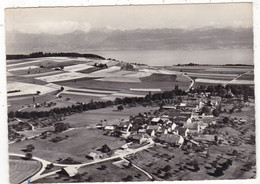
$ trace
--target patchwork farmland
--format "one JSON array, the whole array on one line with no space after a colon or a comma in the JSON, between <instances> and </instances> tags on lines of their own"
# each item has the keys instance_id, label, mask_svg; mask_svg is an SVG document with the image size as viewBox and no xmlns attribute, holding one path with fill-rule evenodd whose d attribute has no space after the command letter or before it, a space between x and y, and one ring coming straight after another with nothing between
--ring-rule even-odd
<instances>
[{"instance_id":1,"label":"patchwork farmland","mask_svg":"<svg viewBox=\"0 0 260 184\"><path fill-rule=\"evenodd\" d=\"M71 105L73 103L79 101L87 103L92 100L104 100L125 97L144 97L149 91L153 92L171 90L177 85L182 89L187 89L191 82L188 78L184 76L179 72L168 70L159 70L153 67L139 68L138 67L132 70L127 70L123 67L125 63L110 60L106 60L81 58L57 57L46 57L42 58L14 60L7 60L7 86L9 111L16 110L31 109L35 108L29 108L34 104L55 102L58 107ZM60 91L61 87L64 90ZM102 65L106 67L99 67ZM44 107L36 109L42 109Z\"/></svg>"},{"instance_id":2,"label":"patchwork farmland","mask_svg":"<svg viewBox=\"0 0 260 184\"><path fill-rule=\"evenodd\" d=\"M195 154L187 155L185 151L178 148L168 148L173 142L164 143L168 140L161 138L169 132L169 137L174 138L178 137L169 125L171 123L181 129L182 119L188 114L198 114L204 107L209 109L220 108L219 103L225 103L221 96L215 96L215 103L210 102L211 97L207 96L202 93L195 95L193 89L202 86L219 86L228 94L226 86L242 84L249 88L254 86L254 66L219 66L215 65L197 66L151 66L125 63L110 59L71 57L45 57L7 61L7 86L9 125L10 182L20 183L32 176L33 181L42 183L89 181L136 181L186 179L192 178L199 179L199 175L194 175L198 171L190 166ZM249 132L254 132L253 123L254 117L248 118L248 113L253 114L255 109L239 104L235 101L225 104L225 108L232 106L230 111L236 108L248 112L243 121L251 122ZM223 143L215 143L214 147L209 149L215 160L228 150L218 145ZM208 179L213 179L217 176L212 176L207 173L207 163L204 168L198 172ZM222 115L217 118L208 113L211 122L217 121L221 124L220 118L225 118L227 111L223 111ZM61 172L67 169L72 171L74 167L76 174L71 176ZM252 170L240 178L250 178L254 170L252 166ZM232 140L228 134L219 136L226 141ZM153 127L157 135L149 134L149 127ZM218 127L227 131L236 131L232 128ZM166 134L155 127L157 127L165 128ZM230 174L222 175L223 179L230 178ZM254 149L253 144L249 146L248 152ZM204 158L200 157L198 161L204 164ZM169 165L181 168L172 170ZM207 122L205 117L204 123L198 120L203 126ZM183 136L187 141L191 141L187 136ZM232 168L234 173L241 172ZM250 99L251 107L254 99ZM174 152L179 155L175 159ZM212 147L212 143L205 143ZM119 171L116 175L113 170ZM106 176L114 174L111 178ZM159 122L165 122L162 126ZM131 125L136 123L133 129ZM247 148L247 142L243 148ZM162 156L156 156L158 152ZM241 174L235 174L239 178ZM239 161L233 163L238 165ZM146 97L149 102L145 102ZM28 159L32 153L32 158ZM157 160L161 160L160 165ZM184 162L185 159L190 161ZM101 179L98 174L102 175Z\"/></svg>"}]
</instances>

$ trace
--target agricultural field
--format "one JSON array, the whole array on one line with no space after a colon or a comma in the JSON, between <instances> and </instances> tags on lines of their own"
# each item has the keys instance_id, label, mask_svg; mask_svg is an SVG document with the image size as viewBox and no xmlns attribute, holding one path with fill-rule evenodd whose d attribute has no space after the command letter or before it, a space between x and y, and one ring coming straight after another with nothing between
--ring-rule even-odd
<instances>
[{"instance_id":1,"label":"agricultural field","mask_svg":"<svg viewBox=\"0 0 260 184\"><path fill-rule=\"evenodd\" d=\"M39 171L41 167L41 163L37 161L31 160L25 160L18 157L10 156L9 161L9 174L10 182L13 183L19 183L27 179L28 177L33 175Z\"/></svg>"},{"instance_id":2,"label":"agricultural field","mask_svg":"<svg viewBox=\"0 0 260 184\"><path fill-rule=\"evenodd\" d=\"M7 84L9 112L18 110L27 111L37 110L35 111L47 110L57 107L66 107L77 102L90 102L91 100L100 101L113 100L117 98L132 97L143 97L150 92L154 93L172 90L177 84L179 89L186 90L190 87L195 87L201 84L209 84L213 85L222 84L239 84L254 85L254 78L253 67L249 66L218 66L214 65L196 66L178 66L160 67L138 66L133 70L128 70L121 68L125 63L115 61L83 58L55 57L14 60L7 61ZM55 106L45 107L35 108L33 104L33 97L36 104L55 102ZM101 67L95 66L97 63L107 67ZM65 90L59 91L62 87ZM193 86L191 86L193 80Z\"/></svg>"},{"instance_id":3,"label":"agricultural field","mask_svg":"<svg viewBox=\"0 0 260 184\"><path fill-rule=\"evenodd\" d=\"M115 98L134 97L143 97L151 91L152 93L174 89L175 85L178 85L180 89L187 89L191 83L190 79L184 76L179 72L174 71L161 68L147 67L142 66L133 70L120 69L125 63L109 60L92 59L84 58L54 57L46 57L42 58L14 60L7 60L7 71L8 111L37 111L48 110L57 107L66 107L77 102L88 102L92 100L99 101L114 100ZM46 107L40 104L54 102L56 106ZM33 105L38 103L41 107L35 108ZM96 66L97 63L101 65L107 67L100 67ZM65 90L60 91L61 87Z\"/></svg>"}]
</instances>

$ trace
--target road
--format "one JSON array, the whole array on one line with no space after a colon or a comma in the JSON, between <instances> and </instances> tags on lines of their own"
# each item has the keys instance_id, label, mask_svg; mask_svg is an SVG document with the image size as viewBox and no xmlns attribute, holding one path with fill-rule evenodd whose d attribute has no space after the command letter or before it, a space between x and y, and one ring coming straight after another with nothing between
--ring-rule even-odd
<instances>
[{"instance_id":1,"label":"road","mask_svg":"<svg viewBox=\"0 0 260 184\"><path fill-rule=\"evenodd\" d=\"M154 144L153 140L151 139L149 139L149 143L147 145L140 147L136 149L131 149L129 148L116 154L113 156L107 158L101 159L97 159L93 161L85 163L79 164L63 164L53 163L54 166L67 167L73 167L77 169L78 169L81 167L82 167L95 164L100 163L118 158L124 159L124 157L141 151L149 148L153 146ZM33 156L33 159L38 161L42 164L42 168L33 176L30 178L30 182L32 182L40 179L54 174L59 171L60 170L58 170L48 173L41 175L47 165L52 163L52 162L42 159L38 157ZM10 153L9 152L9 156L13 156L24 157L26 156L22 154ZM146 174L147 176L151 174L148 173L145 173L146 172L137 166L135 167ZM28 183L27 179L26 181L22 182L22 184L26 184Z\"/></svg>"},{"instance_id":2,"label":"road","mask_svg":"<svg viewBox=\"0 0 260 184\"><path fill-rule=\"evenodd\" d=\"M230 81L228 81L228 82L224 84L224 87L229 84L236 80L242 76L247 74L251 72L253 70L250 70L242 74L240 74L236 77Z\"/></svg>"},{"instance_id":3,"label":"road","mask_svg":"<svg viewBox=\"0 0 260 184\"><path fill-rule=\"evenodd\" d=\"M186 77L191 81L191 83L189 87L186 91L187 92L192 88L195 82L192 78L185 74L182 75Z\"/></svg>"}]
</instances>

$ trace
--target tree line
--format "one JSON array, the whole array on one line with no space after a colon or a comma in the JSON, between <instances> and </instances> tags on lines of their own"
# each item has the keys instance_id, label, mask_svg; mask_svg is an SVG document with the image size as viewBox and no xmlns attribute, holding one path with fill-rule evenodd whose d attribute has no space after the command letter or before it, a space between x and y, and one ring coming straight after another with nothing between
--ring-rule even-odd
<instances>
[{"instance_id":1,"label":"tree line","mask_svg":"<svg viewBox=\"0 0 260 184\"><path fill-rule=\"evenodd\" d=\"M208 92L212 94L213 95L217 95L221 97L227 98L231 98L233 96L231 95L237 96L241 95L245 98L243 99L248 99L249 95L250 97L254 97L255 96L254 92L254 88L251 87L247 85L228 85L224 86L219 84L217 85L211 85L205 86L207 85L202 85L190 91L192 93L203 93Z\"/></svg>"},{"instance_id":2,"label":"tree line","mask_svg":"<svg viewBox=\"0 0 260 184\"><path fill-rule=\"evenodd\" d=\"M57 115L63 115L67 116L76 113L80 113L84 111L92 110L96 109L105 108L109 106L123 104L121 105L139 104L143 104L147 103L148 104L152 102L160 102L161 100L172 99L177 96L187 95L186 92L178 88L177 84L174 89L170 91L166 91L152 94L150 93L144 97L133 97L117 98L113 101L109 100L110 101L92 101L89 103L79 103L70 106L58 108L54 108L48 111L18 111L14 112L12 111L8 113L8 118L15 118L13 117L29 119L32 118L55 117ZM192 93L202 93L209 92L213 95L218 95L224 98L231 98L230 94L227 92L231 91L235 95L242 95L244 98L244 100L248 100L248 96L254 97L254 89L248 86L244 85L229 85L225 86L219 85L214 86L210 85L208 86L202 85L190 91Z\"/></svg>"},{"instance_id":3,"label":"tree line","mask_svg":"<svg viewBox=\"0 0 260 184\"><path fill-rule=\"evenodd\" d=\"M84 111L92 110L96 109L105 108L109 106L123 104L123 105L132 104L141 104L148 103L156 101L160 101L166 99L171 99L175 97L176 96L184 95L188 94L184 91L180 89L179 90L177 85L174 90L170 91L168 91L152 94L150 93L144 97L133 97L117 98L113 101L109 100L110 101L92 101L89 103L78 103L75 105L73 105L65 107L58 108L54 108L48 111L16 111L14 112L12 111L8 113L8 118L23 118L27 119L36 118L53 117L57 115L63 115L67 116L72 114L75 113L80 113Z\"/></svg>"},{"instance_id":4,"label":"tree line","mask_svg":"<svg viewBox=\"0 0 260 184\"><path fill-rule=\"evenodd\" d=\"M61 52L57 53L49 53L37 52L33 52L35 53L25 54L8 55L6 57L7 60L18 59L32 58L45 57L81 57L90 58L101 59L105 59L105 58L98 55L92 54L88 54L72 53L65 53Z\"/></svg>"}]
</instances>

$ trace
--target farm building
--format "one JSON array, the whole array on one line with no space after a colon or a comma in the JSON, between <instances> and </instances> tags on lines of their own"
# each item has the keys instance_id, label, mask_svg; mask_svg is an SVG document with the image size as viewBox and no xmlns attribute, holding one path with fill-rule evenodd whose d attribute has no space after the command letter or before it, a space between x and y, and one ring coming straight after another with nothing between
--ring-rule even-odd
<instances>
[{"instance_id":1,"label":"farm building","mask_svg":"<svg viewBox=\"0 0 260 184\"><path fill-rule=\"evenodd\" d=\"M62 167L61 172L69 176L70 177L72 177L78 174L78 172L77 168L76 168L72 166L68 166L68 167L63 168Z\"/></svg>"},{"instance_id":2,"label":"farm building","mask_svg":"<svg viewBox=\"0 0 260 184\"><path fill-rule=\"evenodd\" d=\"M92 160L100 159L103 158L103 155L98 153L92 152L87 156L86 157Z\"/></svg>"},{"instance_id":3,"label":"farm building","mask_svg":"<svg viewBox=\"0 0 260 184\"><path fill-rule=\"evenodd\" d=\"M184 138L182 136L173 134L163 134L158 138L161 143L167 143L171 145L172 146L181 146L184 142Z\"/></svg>"},{"instance_id":4,"label":"farm building","mask_svg":"<svg viewBox=\"0 0 260 184\"><path fill-rule=\"evenodd\" d=\"M107 127L106 125L104 129L107 130L114 130L116 128L112 125L107 125Z\"/></svg>"},{"instance_id":5,"label":"farm building","mask_svg":"<svg viewBox=\"0 0 260 184\"><path fill-rule=\"evenodd\" d=\"M162 121L160 118L153 118L151 121L152 126L153 125L156 125L163 122Z\"/></svg>"}]
</instances>

